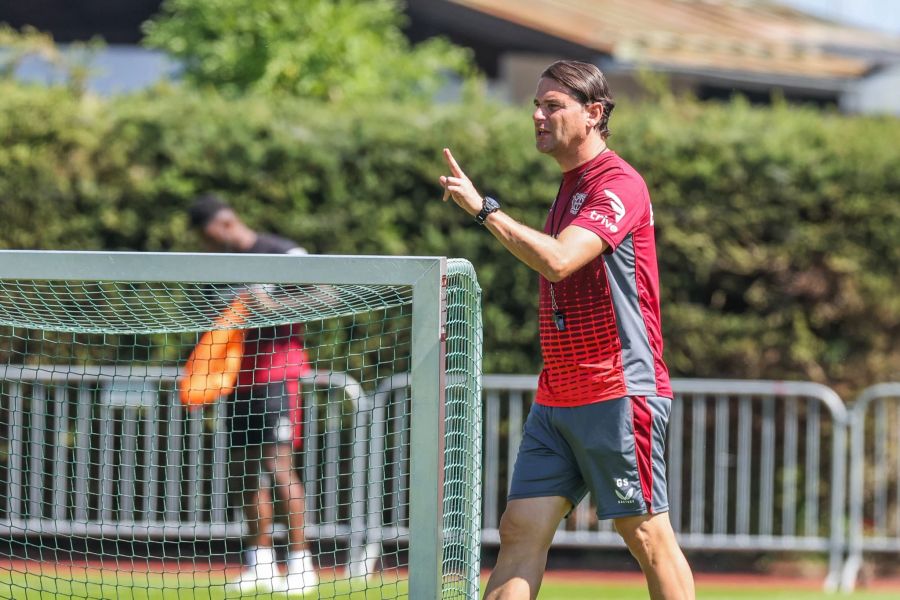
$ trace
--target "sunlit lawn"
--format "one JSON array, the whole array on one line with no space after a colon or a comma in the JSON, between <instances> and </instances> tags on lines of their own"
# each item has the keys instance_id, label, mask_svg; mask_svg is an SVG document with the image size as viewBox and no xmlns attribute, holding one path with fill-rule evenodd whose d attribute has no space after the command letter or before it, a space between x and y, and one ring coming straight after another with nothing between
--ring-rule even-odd
<instances>
[{"instance_id":1,"label":"sunlit lawn","mask_svg":"<svg viewBox=\"0 0 900 600\"><path fill-rule=\"evenodd\" d=\"M757 588L743 584L738 587L726 587L719 584L714 586L706 585L697 585L697 600L821 600L825 598L834 598L834 600L897 600L900 596L900 590L889 592L858 592L848 595L840 595L828 596L821 591L814 590L782 589L769 587ZM649 596L643 584L594 584L576 583L568 584L549 580L541 587L540 600L647 600Z\"/></svg>"},{"instance_id":2,"label":"sunlit lawn","mask_svg":"<svg viewBox=\"0 0 900 600\"><path fill-rule=\"evenodd\" d=\"M244 594L226 592L224 578L189 572L185 573L147 574L106 572L85 578L66 578L44 575L0 572L0 598L11 598L15 600L225 600L231 598L255 598L259 600L284 600L288 596L283 593L270 593ZM406 598L406 584L386 577L369 582L340 579L332 581L322 581L316 593L307 594L304 598L325 600L330 599L360 600Z\"/></svg>"},{"instance_id":3,"label":"sunlit lawn","mask_svg":"<svg viewBox=\"0 0 900 600\"><path fill-rule=\"evenodd\" d=\"M218 600L253 597L262 600L284 600L287 595L278 593L250 596L225 593L224 579L192 572L179 574L157 574L107 573L89 578L64 578L45 575L14 573L0 571L0 598L23 600ZM549 577L542 587L539 600L646 600L648 596L643 583L586 583L582 581L570 583ZM386 577L376 582L352 582L345 580L323 581L318 591L303 598L323 600L329 599L358 600L407 598L406 584ZM715 585L698 585L698 600L805 600L822 599L826 595L814 589L778 588L770 586L758 587L743 582L733 587L726 587L719 583ZM900 596L900 590L877 592L859 592L849 595L836 595L834 600L897 600Z\"/></svg>"}]
</instances>

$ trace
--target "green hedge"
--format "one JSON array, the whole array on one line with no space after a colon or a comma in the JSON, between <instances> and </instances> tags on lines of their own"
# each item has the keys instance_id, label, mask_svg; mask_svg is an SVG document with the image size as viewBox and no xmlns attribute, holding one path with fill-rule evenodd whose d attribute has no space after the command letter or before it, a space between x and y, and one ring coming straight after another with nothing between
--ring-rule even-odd
<instances>
[{"instance_id":1,"label":"green hedge","mask_svg":"<svg viewBox=\"0 0 900 600\"><path fill-rule=\"evenodd\" d=\"M0 200L4 204L0 248L195 250L203 246L188 228L184 209L196 193L214 191L226 196L253 226L292 237L315 253L413 254L469 257L475 265L484 291L486 371L532 373L539 368L536 320L536 275L515 260L459 210L440 202L441 147L449 146L482 192L498 196L512 216L539 228L559 183L556 163L534 151L529 107L504 107L478 100L429 107L380 103L340 107L255 97L236 99L163 87L143 94L105 99L73 96L68 91L1 82L0 91ZM900 229L900 123L894 119L856 118L792 107L756 108L739 101L722 106L666 98L639 106L621 102L612 120L612 146L643 173L651 189L658 226L667 360L677 376L796 378L817 380L850 394L868 383L900 377L900 287L896 282L900 251L893 241Z\"/></svg>"}]
</instances>

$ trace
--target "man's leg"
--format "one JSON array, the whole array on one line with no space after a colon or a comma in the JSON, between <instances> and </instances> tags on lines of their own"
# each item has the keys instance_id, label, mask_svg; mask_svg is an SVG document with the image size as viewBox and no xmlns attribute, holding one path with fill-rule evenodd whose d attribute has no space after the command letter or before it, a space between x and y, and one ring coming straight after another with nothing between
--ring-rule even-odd
<instances>
[{"instance_id":1,"label":"man's leg","mask_svg":"<svg viewBox=\"0 0 900 600\"><path fill-rule=\"evenodd\" d=\"M233 461L242 501L242 508L247 526L249 539L254 547L273 547L271 534L273 514L272 497L267 487L261 486L261 449L259 445L253 445L232 454L236 456Z\"/></svg>"},{"instance_id":2,"label":"man's leg","mask_svg":"<svg viewBox=\"0 0 900 600\"><path fill-rule=\"evenodd\" d=\"M244 511L248 526L248 531L254 546L261 548L270 548L274 546L272 535L274 516L274 510L272 494L268 487L263 486L256 489L246 489L244 500Z\"/></svg>"},{"instance_id":3,"label":"man's leg","mask_svg":"<svg viewBox=\"0 0 900 600\"><path fill-rule=\"evenodd\" d=\"M270 445L272 451L267 453L266 463L273 476L275 493L287 509L289 544L288 565L288 573L285 583L287 593L306 593L318 587L318 575L305 539L304 528L304 514L305 510L304 489L293 460L293 445L289 441Z\"/></svg>"},{"instance_id":4,"label":"man's leg","mask_svg":"<svg viewBox=\"0 0 900 600\"><path fill-rule=\"evenodd\" d=\"M652 600L694 600L695 594L692 572L677 542L667 512L652 515L648 514L637 516L619 518L614 521L616 529L623 538L633 556L637 559L646 578Z\"/></svg>"},{"instance_id":5,"label":"man's leg","mask_svg":"<svg viewBox=\"0 0 900 600\"><path fill-rule=\"evenodd\" d=\"M510 500L501 519L500 528L501 543L497 563L490 577L483 600L534 600L537 596L546 565L548 551L554 534L561 520L572 507L569 501L562 497L541 497Z\"/></svg>"},{"instance_id":6,"label":"man's leg","mask_svg":"<svg viewBox=\"0 0 900 600\"><path fill-rule=\"evenodd\" d=\"M275 483L275 489L279 499L287 508L287 514L289 526L289 551L302 551L306 545L304 533L305 491L299 476L293 464L293 449L290 443L280 443L273 445L273 453L269 458Z\"/></svg>"},{"instance_id":7,"label":"man's leg","mask_svg":"<svg viewBox=\"0 0 900 600\"><path fill-rule=\"evenodd\" d=\"M244 569L241 574L230 586L242 592L251 592L260 587L277 591L281 587L276 578L275 556L272 539L273 506L271 492L261 481L262 451L258 444L251 444L244 448L232 448L232 470L234 484L238 486L250 544L245 550L244 561Z\"/></svg>"}]
</instances>

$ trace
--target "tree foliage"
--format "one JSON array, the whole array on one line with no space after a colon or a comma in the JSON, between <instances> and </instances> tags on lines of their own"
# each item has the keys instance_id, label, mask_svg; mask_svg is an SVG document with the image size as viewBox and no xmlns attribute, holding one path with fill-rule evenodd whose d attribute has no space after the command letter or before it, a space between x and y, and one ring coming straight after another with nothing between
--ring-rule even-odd
<instances>
[{"instance_id":1,"label":"tree foliage","mask_svg":"<svg viewBox=\"0 0 900 600\"><path fill-rule=\"evenodd\" d=\"M481 192L499 197L510 215L539 228L558 186L558 167L534 150L529 108L480 102L429 107L387 101L351 108L289 98L242 97L165 87L138 95L96 100L65 89L26 86L0 81L0 196L4 217L0 227L0 248L198 250L203 246L188 226L185 209L195 194L214 191L229 199L252 226L291 237L315 253L462 256L474 262L484 292L486 371L532 373L540 367L536 319L537 278L461 211L440 202L441 148L449 145ZM621 102L613 119L611 145L646 177L653 198L657 225L667 362L677 376L812 379L835 387L848 398L866 384L900 378L900 286L896 277L900 258L900 170L900 123L897 119L856 117L783 106L760 108L738 101L722 105L664 101L639 105Z\"/></svg>"},{"instance_id":2,"label":"tree foliage","mask_svg":"<svg viewBox=\"0 0 900 600\"><path fill-rule=\"evenodd\" d=\"M208 85L230 92L282 93L295 96L327 100L388 98L398 100L418 97L429 99L444 85L449 74L468 76L473 68L468 51L436 38L412 47L401 30L404 17L396 0L164 0L161 14L144 25L146 45L164 50L184 63L184 79L201 86Z\"/></svg>"}]
</instances>

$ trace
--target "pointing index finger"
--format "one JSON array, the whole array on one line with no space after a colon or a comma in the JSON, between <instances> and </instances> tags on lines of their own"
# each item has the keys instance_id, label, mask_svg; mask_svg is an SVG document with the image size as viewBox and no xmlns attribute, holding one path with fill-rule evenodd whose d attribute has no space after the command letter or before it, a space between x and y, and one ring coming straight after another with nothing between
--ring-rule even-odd
<instances>
[{"instance_id":1,"label":"pointing index finger","mask_svg":"<svg viewBox=\"0 0 900 600\"><path fill-rule=\"evenodd\" d=\"M444 148L443 152L445 159L448 164L453 175L460 178L466 178L464 173L454 158L449 148Z\"/></svg>"}]
</instances>

